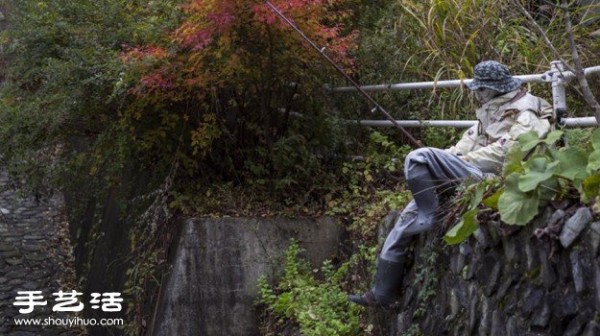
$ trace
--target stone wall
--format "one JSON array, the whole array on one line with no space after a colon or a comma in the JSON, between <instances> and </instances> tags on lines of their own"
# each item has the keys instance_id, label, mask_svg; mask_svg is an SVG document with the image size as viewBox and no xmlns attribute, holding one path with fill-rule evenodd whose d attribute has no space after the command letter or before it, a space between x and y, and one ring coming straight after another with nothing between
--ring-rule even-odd
<instances>
[{"instance_id":1,"label":"stone wall","mask_svg":"<svg viewBox=\"0 0 600 336\"><path fill-rule=\"evenodd\" d=\"M16 325L15 319L63 319L75 317L71 314L53 312L53 294L61 290L68 291L76 289L71 268L72 258L69 247L67 223L61 213L63 202L61 196L50 199L39 199L18 189L5 171L0 170L0 335L13 336L56 335L67 336L78 334L79 329L53 325L43 326ZM18 293L23 291L40 291L47 305L38 306L30 313L21 314L19 309L24 307L14 306Z\"/></svg>"},{"instance_id":2,"label":"stone wall","mask_svg":"<svg viewBox=\"0 0 600 336\"><path fill-rule=\"evenodd\" d=\"M448 246L441 240L443 228L420 236L414 247L414 261L404 281L401 303L396 314L386 322L390 335L523 335L600 335L600 260L598 253L600 242L600 222L594 220L588 208L575 206L564 210L546 209L531 223L524 227L509 226L493 220L481 224L479 231L467 241L458 246ZM394 222L394 215L386 219L387 226Z\"/></svg>"}]
</instances>

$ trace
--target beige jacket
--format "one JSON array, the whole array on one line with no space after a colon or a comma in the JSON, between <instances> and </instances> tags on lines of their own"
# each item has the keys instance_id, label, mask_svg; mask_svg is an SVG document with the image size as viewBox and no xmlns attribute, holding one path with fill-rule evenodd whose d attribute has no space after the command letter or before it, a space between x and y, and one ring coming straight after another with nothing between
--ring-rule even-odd
<instances>
[{"instance_id":1,"label":"beige jacket","mask_svg":"<svg viewBox=\"0 0 600 336\"><path fill-rule=\"evenodd\" d=\"M535 130L540 137L544 137L551 131L553 116L553 107L544 100L528 93L522 89L517 89L491 100L480 107L476 112L479 122L467 130L457 144L446 150L456 155L463 156L471 163L479 168L485 173L499 173L502 168L507 151L516 141L518 136L531 130Z\"/></svg>"}]
</instances>

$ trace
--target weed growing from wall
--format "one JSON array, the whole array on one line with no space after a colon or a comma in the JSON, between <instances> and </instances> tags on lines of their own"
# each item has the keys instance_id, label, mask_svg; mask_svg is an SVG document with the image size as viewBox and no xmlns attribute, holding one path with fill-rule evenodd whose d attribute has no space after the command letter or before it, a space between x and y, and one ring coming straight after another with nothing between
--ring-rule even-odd
<instances>
[{"instance_id":1,"label":"weed growing from wall","mask_svg":"<svg viewBox=\"0 0 600 336\"><path fill-rule=\"evenodd\" d=\"M342 283L348 272L349 265L347 262L335 271L331 262L325 262L320 269L312 269L308 263L300 257L301 250L296 241L292 240L286 254L286 259L283 276L275 286L270 286L264 277L259 280L259 290L260 296L258 303L266 305L266 312L281 324L293 322L297 327L302 335L312 336L347 335L356 335L360 333L360 306L351 304L347 299L347 295L342 288Z\"/></svg>"}]
</instances>

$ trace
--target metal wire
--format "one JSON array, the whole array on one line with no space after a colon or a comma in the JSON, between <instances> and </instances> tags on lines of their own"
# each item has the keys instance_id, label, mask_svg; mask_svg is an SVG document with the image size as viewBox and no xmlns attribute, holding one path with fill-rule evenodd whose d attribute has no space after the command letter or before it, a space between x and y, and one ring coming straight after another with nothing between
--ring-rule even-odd
<instances>
[{"instance_id":1,"label":"metal wire","mask_svg":"<svg viewBox=\"0 0 600 336\"><path fill-rule=\"evenodd\" d=\"M379 111L389 120L391 124L401 131L411 142L415 146L420 148L422 145L420 141L416 139L398 123L394 119L384 108L380 105L355 81L336 63L324 52L325 48L320 48L297 27L297 25L284 15L278 8L273 5L270 1L266 0L265 4L285 22L291 27L306 41L316 50L340 73L351 83L353 88L357 91L373 106L370 110L373 113Z\"/></svg>"}]
</instances>

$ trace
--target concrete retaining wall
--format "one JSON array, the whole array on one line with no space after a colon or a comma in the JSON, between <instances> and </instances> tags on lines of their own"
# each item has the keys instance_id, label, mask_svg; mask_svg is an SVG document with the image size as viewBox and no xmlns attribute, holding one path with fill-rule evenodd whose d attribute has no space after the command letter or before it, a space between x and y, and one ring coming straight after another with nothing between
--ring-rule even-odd
<instances>
[{"instance_id":1,"label":"concrete retaining wall","mask_svg":"<svg viewBox=\"0 0 600 336\"><path fill-rule=\"evenodd\" d=\"M333 219L245 218L233 218L211 219L189 219L182 223L171 263L172 270L168 279L161 289L161 296L154 318L152 331L148 334L156 336L183 335L212 335L245 336L258 335L258 316L254 306L258 289L257 285L259 277L264 275L271 279L281 268L283 264L282 260L291 238L295 238L306 252L305 257L316 266L336 254L342 230Z\"/></svg>"}]
</instances>

